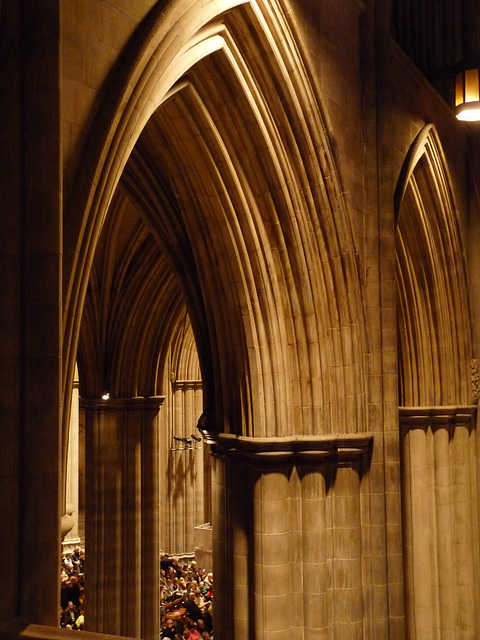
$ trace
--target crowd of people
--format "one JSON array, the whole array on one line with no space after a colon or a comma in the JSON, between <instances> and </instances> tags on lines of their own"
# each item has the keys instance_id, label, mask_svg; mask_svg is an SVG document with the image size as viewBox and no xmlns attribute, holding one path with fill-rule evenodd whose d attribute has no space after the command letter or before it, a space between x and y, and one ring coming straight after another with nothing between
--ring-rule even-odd
<instances>
[{"instance_id":1,"label":"crowd of people","mask_svg":"<svg viewBox=\"0 0 480 640\"><path fill-rule=\"evenodd\" d=\"M61 573L60 614L60 627L75 630L82 630L84 626L84 573L85 551L79 547L76 547L73 552L64 554L62 558Z\"/></svg>"},{"instance_id":2,"label":"crowd of people","mask_svg":"<svg viewBox=\"0 0 480 640\"><path fill-rule=\"evenodd\" d=\"M197 567L196 561L182 564L175 558L169 558L164 554L161 558L161 612L163 624L160 638L168 638L172 640L213 640L213 574Z\"/></svg>"},{"instance_id":3,"label":"crowd of people","mask_svg":"<svg viewBox=\"0 0 480 640\"><path fill-rule=\"evenodd\" d=\"M213 574L203 569L198 569L196 561L180 563L177 558L161 554L160 560L161 624L160 638L175 640L213 640ZM77 546L72 553L63 554L61 569L60 627L75 630L83 630L85 621L84 616L85 597L84 586L84 572L85 550Z\"/></svg>"}]
</instances>

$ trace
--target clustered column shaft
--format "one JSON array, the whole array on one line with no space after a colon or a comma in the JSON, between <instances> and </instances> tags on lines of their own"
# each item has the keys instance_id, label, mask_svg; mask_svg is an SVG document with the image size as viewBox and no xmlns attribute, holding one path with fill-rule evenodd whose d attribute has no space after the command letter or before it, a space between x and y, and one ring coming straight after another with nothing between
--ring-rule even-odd
<instances>
[{"instance_id":1,"label":"clustered column shaft","mask_svg":"<svg viewBox=\"0 0 480 640\"><path fill-rule=\"evenodd\" d=\"M88 457L86 463L86 538L89 550L87 558L88 588L86 607L86 621L90 628L100 632L157 640L159 631L159 525L157 416L162 398L133 398L98 402L85 402Z\"/></svg>"}]
</instances>

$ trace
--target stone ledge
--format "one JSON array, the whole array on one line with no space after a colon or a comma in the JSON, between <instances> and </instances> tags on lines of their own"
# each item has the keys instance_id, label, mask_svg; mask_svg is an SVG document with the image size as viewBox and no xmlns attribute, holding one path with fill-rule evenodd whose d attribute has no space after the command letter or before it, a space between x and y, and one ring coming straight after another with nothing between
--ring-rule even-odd
<instances>
[{"instance_id":1,"label":"stone ledge","mask_svg":"<svg viewBox=\"0 0 480 640\"><path fill-rule=\"evenodd\" d=\"M65 640L68 638L72 639L72 634L81 634L82 640L119 640L126 637L109 634L105 634L89 631L73 631L70 629L66 629L37 624L30 624L24 619L19 618L10 621L0 626L0 640Z\"/></svg>"},{"instance_id":2,"label":"stone ledge","mask_svg":"<svg viewBox=\"0 0 480 640\"><path fill-rule=\"evenodd\" d=\"M401 427L405 429L434 427L436 428L447 425L452 426L473 426L476 415L477 405L471 405L459 406L455 405L449 405L445 406L435 406L399 407L399 418Z\"/></svg>"},{"instance_id":3,"label":"stone ledge","mask_svg":"<svg viewBox=\"0 0 480 640\"><path fill-rule=\"evenodd\" d=\"M150 396L148 397L138 396L122 398L113 397L106 400L99 398L80 398L79 402L81 408L87 411L116 411L127 409L131 409L135 410L139 409L158 410L165 400L165 396Z\"/></svg>"},{"instance_id":4,"label":"stone ledge","mask_svg":"<svg viewBox=\"0 0 480 640\"><path fill-rule=\"evenodd\" d=\"M222 433L211 439L210 443L215 454L260 461L267 463L296 462L343 466L349 466L369 461L373 440L373 436L369 434L358 434L319 436L302 436L267 438L259 438L233 435Z\"/></svg>"}]
</instances>

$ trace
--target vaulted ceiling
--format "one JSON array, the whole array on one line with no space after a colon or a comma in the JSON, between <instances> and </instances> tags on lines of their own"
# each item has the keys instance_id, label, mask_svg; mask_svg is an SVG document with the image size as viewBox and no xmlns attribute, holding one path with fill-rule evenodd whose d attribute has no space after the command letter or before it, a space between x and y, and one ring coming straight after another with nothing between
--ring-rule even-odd
<instances>
[{"instance_id":1,"label":"vaulted ceiling","mask_svg":"<svg viewBox=\"0 0 480 640\"><path fill-rule=\"evenodd\" d=\"M88 393L96 395L107 385L119 395L161 395L162 357L188 311L201 363L206 407L222 422L221 430L252 433L254 422L257 435L280 435L293 425L293 411L304 421L304 433L349 430L358 399L366 394L362 359L365 348L364 308L359 293L356 253L338 176L316 96L305 69L293 32L276 2L228 2L229 10L211 17L205 8L205 22L187 11L178 43L171 42L175 29L167 30L163 41L160 27L155 51L145 52L143 72L135 71L136 84L121 118L116 118L98 183L105 191L93 195L95 220L104 220L98 246L91 244L92 266L79 347Z\"/></svg>"}]
</instances>

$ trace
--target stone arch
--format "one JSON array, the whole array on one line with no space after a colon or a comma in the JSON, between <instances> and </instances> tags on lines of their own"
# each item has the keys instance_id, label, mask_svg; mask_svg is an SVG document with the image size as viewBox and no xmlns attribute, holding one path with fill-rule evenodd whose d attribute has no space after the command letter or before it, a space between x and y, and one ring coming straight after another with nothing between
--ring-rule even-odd
<instances>
[{"instance_id":1,"label":"stone arch","mask_svg":"<svg viewBox=\"0 0 480 640\"><path fill-rule=\"evenodd\" d=\"M170 377L172 381L185 380L201 380L201 374L195 340L191 323L187 312L179 323L172 346L172 353L170 371Z\"/></svg>"},{"instance_id":2,"label":"stone arch","mask_svg":"<svg viewBox=\"0 0 480 640\"><path fill-rule=\"evenodd\" d=\"M173 3L166 12L152 13L140 34L134 63L123 76L122 91L105 111L91 142L83 166L94 166L91 175L85 174L71 206L77 247L67 287L65 349L72 360L89 273L101 230L121 179L130 198L142 203L143 213L168 254L184 293L196 338L205 382L205 403L214 416L214 429L238 434L268 436L287 435L296 430L308 435L366 430L364 411L366 391L363 357L366 350L363 303L361 299L355 249L340 184L318 100L295 40L294 26L280 2L227 2L219 14L217 2L197 3L187 0ZM153 149L161 149L162 156L151 165Z\"/></svg>"},{"instance_id":3,"label":"stone arch","mask_svg":"<svg viewBox=\"0 0 480 640\"><path fill-rule=\"evenodd\" d=\"M427 125L418 134L407 159L396 192L396 241L399 324L400 380L400 405L407 406L468 404L471 400L470 361L472 356L465 260L451 182L438 135L433 125Z\"/></svg>"}]
</instances>

